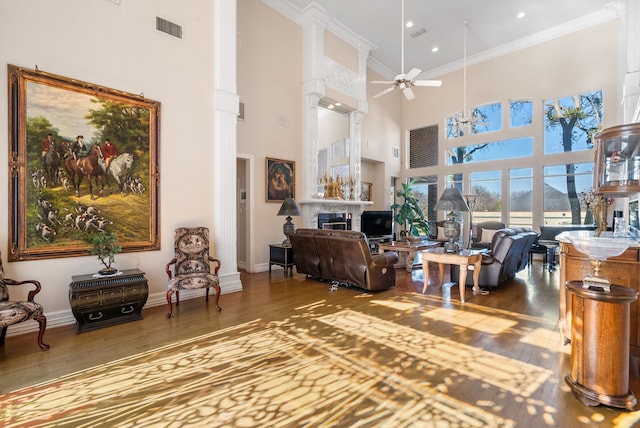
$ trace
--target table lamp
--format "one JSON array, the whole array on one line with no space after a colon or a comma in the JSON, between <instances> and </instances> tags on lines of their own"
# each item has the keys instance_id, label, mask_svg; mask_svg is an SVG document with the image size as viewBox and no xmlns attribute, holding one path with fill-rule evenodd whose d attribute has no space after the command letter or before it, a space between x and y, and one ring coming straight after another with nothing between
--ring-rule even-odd
<instances>
[{"instance_id":1,"label":"table lamp","mask_svg":"<svg viewBox=\"0 0 640 428\"><path fill-rule=\"evenodd\" d=\"M291 247L289 236L295 232L295 226L292 222L292 216L301 216L298 206L293 198L285 198L282 205L279 210L277 214L279 216L287 216L285 224L283 226L283 232L286 238L283 242L282 245L286 247Z\"/></svg>"},{"instance_id":2,"label":"table lamp","mask_svg":"<svg viewBox=\"0 0 640 428\"><path fill-rule=\"evenodd\" d=\"M447 253L454 253L459 251L459 244L456 242L459 238L461 229L460 225L456 220L456 215L453 211L469 211L469 207L465 201L459 189L455 187L449 187L444 190L435 207L435 210L449 211L443 224L443 235L449 239L444 245L444 251Z\"/></svg>"},{"instance_id":3,"label":"table lamp","mask_svg":"<svg viewBox=\"0 0 640 428\"><path fill-rule=\"evenodd\" d=\"M468 195L463 195L469 208L469 219L470 217L469 233L468 248L470 249L473 243L473 214L479 195L475 194Z\"/></svg>"}]
</instances>

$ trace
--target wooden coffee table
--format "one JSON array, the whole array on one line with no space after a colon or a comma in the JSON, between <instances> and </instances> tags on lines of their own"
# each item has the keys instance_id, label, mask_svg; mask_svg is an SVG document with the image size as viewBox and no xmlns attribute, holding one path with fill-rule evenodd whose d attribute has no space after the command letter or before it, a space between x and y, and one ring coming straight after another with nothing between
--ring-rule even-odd
<instances>
[{"instance_id":1,"label":"wooden coffee table","mask_svg":"<svg viewBox=\"0 0 640 428\"><path fill-rule=\"evenodd\" d=\"M412 242L410 241L396 241L388 243L382 243L378 245L379 250L386 251L407 252L407 262L405 268L407 272L412 272L415 256L418 251L423 251L432 248L437 247L441 244L436 241L422 240Z\"/></svg>"},{"instance_id":2,"label":"wooden coffee table","mask_svg":"<svg viewBox=\"0 0 640 428\"><path fill-rule=\"evenodd\" d=\"M440 279L440 287L442 287L444 276L444 264L454 265L460 265L459 286L460 298L461 302L465 302L465 287L468 265L474 265L473 277L474 279L473 294L488 294L480 290L478 283L481 266L483 250L469 250L465 249L455 253L449 253L445 252L443 247L438 248L433 248L422 252L423 268L425 275L425 279L422 292L425 293L427 289L429 276L428 273L428 262L433 262L438 263Z\"/></svg>"}]
</instances>

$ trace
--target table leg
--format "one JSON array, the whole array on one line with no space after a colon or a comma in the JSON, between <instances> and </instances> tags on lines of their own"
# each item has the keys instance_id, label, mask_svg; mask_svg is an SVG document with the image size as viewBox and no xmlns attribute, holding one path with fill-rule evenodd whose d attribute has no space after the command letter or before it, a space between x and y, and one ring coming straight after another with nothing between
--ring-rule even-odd
<instances>
[{"instance_id":1,"label":"table leg","mask_svg":"<svg viewBox=\"0 0 640 428\"><path fill-rule=\"evenodd\" d=\"M439 271L439 286L442 287L444 280L444 263L438 263Z\"/></svg>"},{"instance_id":2,"label":"table leg","mask_svg":"<svg viewBox=\"0 0 640 428\"><path fill-rule=\"evenodd\" d=\"M474 263L474 271L473 276L474 280L473 293L475 295L484 295L488 294L488 291L482 291L479 286L479 277L481 266L481 260L477 261L479 262Z\"/></svg>"},{"instance_id":3,"label":"table leg","mask_svg":"<svg viewBox=\"0 0 640 428\"><path fill-rule=\"evenodd\" d=\"M429 267L429 262L423 258L422 264L423 266L424 278L424 282L422 292L423 294L426 293L428 286L429 276L429 272L428 265Z\"/></svg>"},{"instance_id":4,"label":"table leg","mask_svg":"<svg viewBox=\"0 0 640 428\"><path fill-rule=\"evenodd\" d=\"M466 264L461 264L459 270L460 271L459 278L459 285L460 301L464 303L465 301L465 288L466 280L468 265Z\"/></svg>"},{"instance_id":5,"label":"table leg","mask_svg":"<svg viewBox=\"0 0 640 428\"><path fill-rule=\"evenodd\" d=\"M416 252L412 250L409 250L408 253L407 258L407 262L405 268L407 272L411 273L413 268L413 264L415 259Z\"/></svg>"}]
</instances>

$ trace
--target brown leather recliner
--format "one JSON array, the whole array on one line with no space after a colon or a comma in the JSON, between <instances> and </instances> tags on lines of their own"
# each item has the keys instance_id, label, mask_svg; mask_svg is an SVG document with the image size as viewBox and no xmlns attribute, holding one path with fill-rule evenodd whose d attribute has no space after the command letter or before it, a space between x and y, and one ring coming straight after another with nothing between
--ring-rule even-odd
<instances>
[{"instance_id":1,"label":"brown leather recliner","mask_svg":"<svg viewBox=\"0 0 640 428\"><path fill-rule=\"evenodd\" d=\"M388 252L372 255L365 235L361 232L323 229L309 229L301 228L289 236L294 254L294 260L297 272L306 274L310 277L331 281L336 281L343 284L350 285L373 291L384 290L395 286L395 265L399 259L396 252Z\"/></svg>"}]
</instances>

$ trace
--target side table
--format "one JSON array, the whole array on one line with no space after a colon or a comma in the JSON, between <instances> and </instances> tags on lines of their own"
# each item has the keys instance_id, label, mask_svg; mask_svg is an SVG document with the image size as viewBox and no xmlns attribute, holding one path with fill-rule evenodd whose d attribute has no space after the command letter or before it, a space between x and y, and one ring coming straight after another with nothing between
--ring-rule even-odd
<instances>
[{"instance_id":1,"label":"side table","mask_svg":"<svg viewBox=\"0 0 640 428\"><path fill-rule=\"evenodd\" d=\"M437 241L423 240L418 240L413 242L397 241L386 243L380 243L377 248L381 251L394 251L399 253L404 252L408 253L405 268L407 272L412 272L414 260L417 253L418 252L431 248L437 247L441 244Z\"/></svg>"},{"instance_id":2,"label":"side table","mask_svg":"<svg viewBox=\"0 0 640 428\"><path fill-rule=\"evenodd\" d=\"M472 250L464 249L459 252L451 253L445 252L443 247L426 250L422 252L423 268L425 279L422 292L425 293L427 289L429 276L428 273L428 261L438 263L439 267L440 283L441 288L444 278L444 264L454 264L460 266L459 287L460 298L461 302L465 302L465 287L468 265L474 265L473 279L474 278L473 294L486 294L486 292L482 292L479 287L478 282L481 266L483 250Z\"/></svg>"},{"instance_id":3,"label":"side table","mask_svg":"<svg viewBox=\"0 0 640 428\"><path fill-rule=\"evenodd\" d=\"M148 298L148 284L143 272L137 269L128 269L114 275L102 276L95 274L72 276L72 281L69 286L69 298L72 312L76 320L76 332L82 332L136 320L143 319L141 311Z\"/></svg>"},{"instance_id":4,"label":"side table","mask_svg":"<svg viewBox=\"0 0 640 428\"><path fill-rule=\"evenodd\" d=\"M284 276L286 277L293 274L293 268L294 264L293 259L293 251L292 247L288 247L281 244L269 244L269 272L271 275L271 269L272 265L278 265L284 267Z\"/></svg>"}]
</instances>

